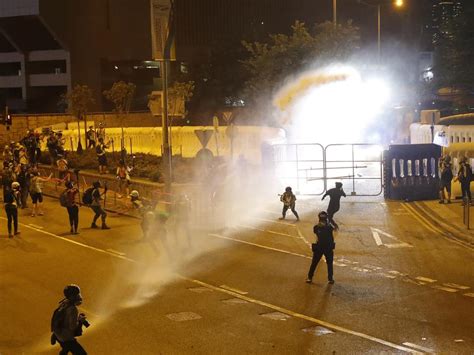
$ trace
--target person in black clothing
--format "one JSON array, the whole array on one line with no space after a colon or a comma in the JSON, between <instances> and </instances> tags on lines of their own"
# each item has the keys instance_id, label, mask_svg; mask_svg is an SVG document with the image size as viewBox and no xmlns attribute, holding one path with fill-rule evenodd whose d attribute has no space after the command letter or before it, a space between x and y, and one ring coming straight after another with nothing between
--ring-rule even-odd
<instances>
[{"instance_id":1,"label":"person in black clothing","mask_svg":"<svg viewBox=\"0 0 474 355\"><path fill-rule=\"evenodd\" d=\"M97 229L98 227L96 223L100 216L102 223L102 229L111 229L107 226L106 221L107 214L104 210L101 205L101 201L103 201L102 197L106 194L107 190L106 186L103 193L100 192L101 182L97 181L93 183L92 202L89 207L93 210L95 214L91 226L92 229Z\"/></svg>"},{"instance_id":2,"label":"person in black clothing","mask_svg":"<svg viewBox=\"0 0 474 355\"><path fill-rule=\"evenodd\" d=\"M462 194L463 200L463 205L466 203L470 203L472 198L471 195L470 186L473 176L472 169L468 161L468 157L462 157L460 160L459 169L457 177L461 185Z\"/></svg>"},{"instance_id":3,"label":"person in black clothing","mask_svg":"<svg viewBox=\"0 0 474 355\"><path fill-rule=\"evenodd\" d=\"M93 127L94 126L89 126L89 130L87 132L87 141L88 139L87 147L88 149L97 147L96 146L96 132Z\"/></svg>"},{"instance_id":4,"label":"person in black clothing","mask_svg":"<svg viewBox=\"0 0 474 355\"><path fill-rule=\"evenodd\" d=\"M20 185L21 197L21 208L24 209L28 207L27 204L27 200L28 198L31 181L31 174L27 165L22 165L19 173L17 179Z\"/></svg>"},{"instance_id":5,"label":"person in black clothing","mask_svg":"<svg viewBox=\"0 0 474 355\"><path fill-rule=\"evenodd\" d=\"M451 182L453 178L451 159L449 154L442 159L441 158L439 163L440 177L440 199L439 203L442 204L446 201L451 204ZM447 199L445 199L445 190L447 194Z\"/></svg>"},{"instance_id":6,"label":"person in black clothing","mask_svg":"<svg viewBox=\"0 0 474 355\"><path fill-rule=\"evenodd\" d=\"M12 222L14 229L14 235L19 235L18 226L18 206L20 203L20 185L18 182L14 182L11 184L11 188L7 189L4 200L5 210L7 215L8 225L8 234L9 238L13 238L12 229Z\"/></svg>"},{"instance_id":7,"label":"person in black clothing","mask_svg":"<svg viewBox=\"0 0 474 355\"><path fill-rule=\"evenodd\" d=\"M324 254L327 263L328 281L329 285L334 283L333 274L333 251L335 247L333 232L333 228L329 221L328 214L323 211L318 214L319 221L318 224L314 226L313 230L317 237L317 242L312 245L313 256L311 265L307 276L306 283L312 283L313 276L318 263Z\"/></svg>"},{"instance_id":8,"label":"person in black clothing","mask_svg":"<svg viewBox=\"0 0 474 355\"><path fill-rule=\"evenodd\" d=\"M70 232L74 235L79 234L78 232L79 212L79 208L77 202L77 197L79 193L78 189L74 187L73 183L70 181L65 182L66 189L64 192L67 201L66 208L68 213L70 225Z\"/></svg>"},{"instance_id":9,"label":"person in black clothing","mask_svg":"<svg viewBox=\"0 0 474 355\"><path fill-rule=\"evenodd\" d=\"M327 195L330 199L327 211L328 219L329 223L333 225L335 229L338 229L338 225L333 218L335 213L339 211L340 207L340 200L342 196L346 198L346 195L342 188L343 184L340 182L336 182L335 187L329 190L323 195L322 199L323 201Z\"/></svg>"}]
</instances>

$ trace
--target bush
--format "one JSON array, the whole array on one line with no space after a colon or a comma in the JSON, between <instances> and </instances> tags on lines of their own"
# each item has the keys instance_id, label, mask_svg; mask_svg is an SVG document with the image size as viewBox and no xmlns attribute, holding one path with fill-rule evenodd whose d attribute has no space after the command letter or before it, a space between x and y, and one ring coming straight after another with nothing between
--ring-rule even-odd
<instances>
[{"instance_id":1,"label":"bush","mask_svg":"<svg viewBox=\"0 0 474 355\"><path fill-rule=\"evenodd\" d=\"M134 155L135 159L128 155L126 160L128 165L133 167L131 177L148 179L154 182L163 182L163 174L161 170L161 158L155 155L139 153ZM173 182L182 183L188 183L194 180L196 173L198 167L194 158L173 157ZM96 154L94 150L84 150L82 154L75 152L68 151L66 158L68 161L70 169L91 170L97 171L98 167L98 163ZM120 153L106 153L110 174L115 175L116 168L120 159ZM51 165L51 158L48 152L42 152L40 162L47 165Z\"/></svg>"}]
</instances>

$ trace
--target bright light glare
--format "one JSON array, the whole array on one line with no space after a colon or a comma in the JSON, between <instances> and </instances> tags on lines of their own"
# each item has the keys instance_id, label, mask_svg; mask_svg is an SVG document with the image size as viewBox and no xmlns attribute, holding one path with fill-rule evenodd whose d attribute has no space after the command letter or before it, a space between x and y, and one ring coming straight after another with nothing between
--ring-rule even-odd
<instances>
[{"instance_id":1,"label":"bright light glare","mask_svg":"<svg viewBox=\"0 0 474 355\"><path fill-rule=\"evenodd\" d=\"M374 121L389 98L390 90L387 84L379 79L373 79L363 80L358 72L353 69L343 68L344 73L350 73L345 80L329 83L308 89L295 101L289 113L292 121L291 134L292 140L298 142L318 142L323 144L338 143L352 143L367 142L367 135L365 131L369 124Z\"/></svg>"},{"instance_id":2,"label":"bright light glare","mask_svg":"<svg viewBox=\"0 0 474 355\"><path fill-rule=\"evenodd\" d=\"M402 7L404 4L403 0L396 0L395 2L395 6L400 7Z\"/></svg>"}]
</instances>

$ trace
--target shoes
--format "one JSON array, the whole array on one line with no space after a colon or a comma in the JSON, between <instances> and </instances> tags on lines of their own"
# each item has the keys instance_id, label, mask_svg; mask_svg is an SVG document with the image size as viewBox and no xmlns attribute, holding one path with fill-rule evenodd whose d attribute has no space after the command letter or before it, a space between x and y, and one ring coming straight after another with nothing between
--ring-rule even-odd
<instances>
[{"instance_id":1,"label":"shoes","mask_svg":"<svg viewBox=\"0 0 474 355\"><path fill-rule=\"evenodd\" d=\"M76 235L80 234L79 233L78 231L75 231L71 234Z\"/></svg>"},{"instance_id":2,"label":"shoes","mask_svg":"<svg viewBox=\"0 0 474 355\"><path fill-rule=\"evenodd\" d=\"M298 217L296 221L299 222L300 220Z\"/></svg>"},{"instance_id":3,"label":"shoes","mask_svg":"<svg viewBox=\"0 0 474 355\"><path fill-rule=\"evenodd\" d=\"M32 212L31 217L35 217L35 213L33 213Z\"/></svg>"},{"instance_id":4,"label":"shoes","mask_svg":"<svg viewBox=\"0 0 474 355\"><path fill-rule=\"evenodd\" d=\"M448 199L447 204L451 204L451 200L449 200Z\"/></svg>"},{"instance_id":5,"label":"shoes","mask_svg":"<svg viewBox=\"0 0 474 355\"><path fill-rule=\"evenodd\" d=\"M104 224L102 226L103 231L104 230L107 230L111 228Z\"/></svg>"},{"instance_id":6,"label":"shoes","mask_svg":"<svg viewBox=\"0 0 474 355\"><path fill-rule=\"evenodd\" d=\"M74 234L74 231L72 227L70 230L70 234Z\"/></svg>"},{"instance_id":7,"label":"shoes","mask_svg":"<svg viewBox=\"0 0 474 355\"><path fill-rule=\"evenodd\" d=\"M45 214L43 212L39 212L38 214L39 216L43 216Z\"/></svg>"},{"instance_id":8,"label":"shoes","mask_svg":"<svg viewBox=\"0 0 474 355\"><path fill-rule=\"evenodd\" d=\"M11 234L8 235L9 238L13 238L13 235Z\"/></svg>"},{"instance_id":9,"label":"shoes","mask_svg":"<svg viewBox=\"0 0 474 355\"><path fill-rule=\"evenodd\" d=\"M98 229L98 226L94 223L91 224L91 229Z\"/></svg>"},{"instance_id":10,"label":"shoes","mask_svg":"<svg viewBox=\"0 0 474 355\"><path fill-rule=\"evenodd\" d=\"M22 232L19 231L17 231L13 233L15 234L13 235L18 235Z\"/></svg>"},{"instance_id":11,"label":"shoes","mask_svg":"<svg viewBox=\"0 0 474 355\"><path fill-rule=\"evenodd\" d=\"M280 217L279 220L284 220L286 218L284 217Z\"/></svg>"},{"instance_id":12,"label":"shoes","mask_svg":"<svg viewBox=\"0 0 474 355\"><path fill-rule=\"evenodd\" d=\"M444 200L441 200L437 203L441 204L444 204Z\"/></svg>"},{"instance_id":13,"label":"shoes","mask_svg":"<svg viewBox=\"0 0 474 355\"><path fill-rule=\"evenodd\" d=\"M312 283L312 279L308 278L305 280L306 283L311 284Z\"/></svg>"},{"instance_id":14,"label":"shoes","mask_svg":"<svg viewBox=\"0 0 474 355\"><path fill-rule=\"evenodd\" d=\"M331 280L330 281L329 279L328 284L334 284L335 282L333 279Z\"/></svg>"}]
</instances>

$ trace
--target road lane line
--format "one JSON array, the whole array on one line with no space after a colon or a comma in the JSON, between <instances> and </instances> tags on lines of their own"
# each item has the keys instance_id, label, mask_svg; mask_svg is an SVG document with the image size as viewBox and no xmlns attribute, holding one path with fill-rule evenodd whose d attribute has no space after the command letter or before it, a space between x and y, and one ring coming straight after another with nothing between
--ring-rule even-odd
<instances>
[{"instance_id":1,"label":"road lane line","mask_svg":"<svg viewBox=\"0 0 474 355\"><path fill-rule=\"evenodd\" d=\"M474 246L461 240L460 240L454 236L450 233L450 237L446 236L446 235L443 231L443 230L435 226L411 206L410 206L403 204L402 206L404 207L411 212L412 216L419 221L428 229L439 235L446 240L450 242L453 242L461 246L465 247L469 249L474 249Z\"/></svg>"},{"instance_id":2,"label":"road lane line","mask_svg":"<svg viewBox=\"0 0 474 355\"><path fill-rule=\"evenodd\" d=\"M465 286L453 283L444 283L443 286L454 288L456 288L462 290L466 290L470 288L469 286Z\"/></svg>"},{"instance_id":3,"label":"road lane line","mask_svg":"<svg viewBox=\"0 0 474 355\"><path fill-rule=\"evenodd\" d=\"M226 285L223 285L219 286L220 288L237 293L241 295L245 295L249 293L248 292L239 290Z\"/></svg>"},{"instance_id":4,"label":"road lane line","mask_svg":"<svg viewBox=\"0 0 474 355\"><path fill-rule=\"evenodd\" d=\"M437 281L437 280L432 279L424 277L419 276L414 279L424 282L433 283Z\"/></svg>"},{"instance_id":5,"label":"road lane line","mask_svg":"<svg viewBox=\"0 0 474 355\"><path fill-rule=\"evenodd\" d=\"M296 225L294 224L283 222L272 220L261 218L255 218L253 219L258 220L271 223L283 225L287 226L296 227Z\"/></svg>"},{"instance_id":6,"label":"road lane line","mask_svg":"<svg viewBox=\"0 0 474 355\"><path fill-rule=\"evenodd\" d=\"M257 300L235 292L211 285L207 283L194 279L190 279L179 274L176 274L178 277L211 289L222 292L247 301L256 304L291 315L295 317L315 323L331 329L372 341L392 348L414 354L422 354L409 348L375 337L359 332L348 329L331 323L298 313L286 309L266 302ZM136 260L113 253L65 238L49 232L20 223L20 225L46 235L74 244L94 251L137 264L140 264ZM299 254L283 251L285 253L304 257L310 259L311 257ZM215 236L235 241L234 239L215 235ZM274 248L264 247L271 250L282 251ZM0 217L3 221L7 219L3 217ZM254 244L247 242L242 242L246 244Z\"/></svg>"},{"instance_id":7,"label":"road lane line","mask_svg":"<svg viewBox=\"0 0 474 355\"><path fill-rule=\"evenodd\" d=\"M35 231L52 237L58 239L77 245L81 246L85 248L89 249L105 254L116 257L135 263L137 263L138 262L134 260L121 255L118 255L102 249L96 248L92 246L72 240L38 228L33 227L29 225L21 223L19 223L19 225L24 227ZM6 218L2 217L0 217L0 219L4 220L8 220Z\"/></svg>"},{"instance_id":8,"label":"road lane line","mask_svg":"<svg viewBox=\"0 0 474 355\"><path fill-rule=\"evenodd\" d=\"M327 328L358 337L374 342L402 351L413 354L421 354L421 353L412 349L375 337L359 332L348 329L316 318L292 311L285 308L262 301L225 289L204 282L199 280L186 278L181 276L183 279L220 292L225 293L248 302L262 306L279 312L323 326Z\"/></svg>"},{"instance_id":9,"label":"road lane line","mask_svg":"<svg viewBox=\"0 0 474 355\"><path fill-rule=\"evenodd\" d=\"M311 249L311 247L312 247L310 242L306 240L306 239L299 228L296 226L295 225L299 238L302 239L305 244Z\"/></svg>"},{"instance_id":10,"label":"road lane line","mask_svg":"<svg viewBox=\"0 0 474 355\"><path fill-rule=\"evenodd\" d=\"M404 342L403 345L411 347L415 349L423 351L429 353L433 353L436 352L432 349L428 348L415 344L408 342Z\"/></svg>"},{"instance_id":11,"label":"road lane line","mask_svg":"<svg viewBox=\"0 0 474 355\"><path fill-rule=\"evenodd\" d=\"M474 293L467 293L463 294L463 296L472 297L474 298Z\"/></svg>"},{"instance_id":12,"label":"road lane line","mask_svg":"<svg viewBox=\"0 0 474 355\"><path fill-rule=\"evenodd\" d=\"M403 207L417 220L426 228L436 234L442 234L441 231L440 231L433 226L420 215L417 211L413 209L414 208L405 204L402 204Z\"/></svg>"},{"instance_id":13,"label":"road lane line","mask_svg":"<svg viewBox=\"0 0 474 355\"><path fill-rule=\"evenodd\" d=\"M236 226L247 229L256 230L263 232L277 235L284 236L292 238L296 238L295 236L285 233L278 232L269 230L261 229L256 227L244 225L237 224Z\"/></svg>"},{"instance_id":14,"label":"road lane line","mask_svg":"<svg viewBox=\"0 0 474 355\"><path fill-rule=\"evenodd\" d=\"M122 252L117 251L113 249L105 249L110 252L118 255L125 256L126 254Z\"/></svg>"},{"instance_id":15,"label":"road lane line","mask_svg":"<svg viewBox=\"0 0 474 355\"><path fill-rule=\"evenodd\" d=\"M33 224L29 223L31 224L27 224L30 226L38 229L44 229L44 227Z\"/></svg>"},{"instance_id":16,"label":"road lane line","mask_svg":"<svg viewBox=\"0 0 474 355\"><path fill-rule=\"evenodd\" d=\"M280 249L266 246L250 242L245 241L216 234L210 233L209 235L217 238L224 239L236 242L253 246L260 248L269 250L283 253L300 257L303 257L308 259L312 259L312 256L311 256L295 253Z\"/></svg>"},{"instance_id":17,"label":"road lane line","mask_svg":"<svg viewBox=\"0 0 474 355\"><path fill-rule=\"evenodd\" d=\"M438 285L433 286L431 287L435 289L441 290L452 293L455 293L459 291L458 289L450 288Z\"/></svg>"}]
</instances>

